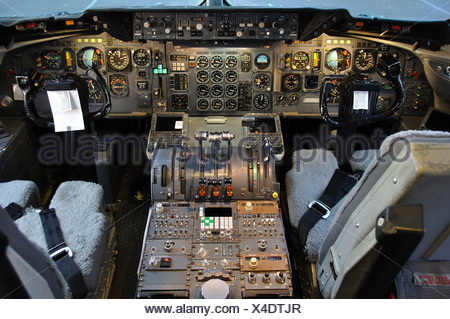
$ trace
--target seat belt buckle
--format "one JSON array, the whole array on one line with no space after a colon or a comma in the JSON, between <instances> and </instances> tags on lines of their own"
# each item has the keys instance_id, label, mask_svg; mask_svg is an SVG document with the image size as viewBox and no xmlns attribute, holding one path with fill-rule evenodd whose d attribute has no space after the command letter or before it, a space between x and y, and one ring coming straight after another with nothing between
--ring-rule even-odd
<instances>
[{"instance_id":1,"label":"seat belt buckle","mask_svg":"<svg viewBox=\"0 0 450 319\"><path fill-rule=\"evenodd\" d=\"M48 251L49 254L51 259L56 262L57 261L66 255L67 255L70 257L74 256L72 251L69 247L65 246L65 244L64 242L56 246Z\"/></svg>"},{"instance_id":2,"label":"seat belt buckle","mask_svg":"<svg viewBox=\"0 0 450 319\"><path fill-rule=\"evenodd\" d=\"M352 175L349 175L347 176L356 180L356 182L358 182L362 175L357 173L356 173Z\"/></svg>"},{"instance_id":3,"label":"seat belt buckle","mask_svg":"<svg viewBox=\"0 0 450 319\"><path fill-rule=\"evenodd\" d=\"M312 208L323 216L321 216L322 219L326 219L329 217L330 213L330 208L325 204L318 200L313 200L308 204L308 208Z\"/></svg>"}]
</instances>

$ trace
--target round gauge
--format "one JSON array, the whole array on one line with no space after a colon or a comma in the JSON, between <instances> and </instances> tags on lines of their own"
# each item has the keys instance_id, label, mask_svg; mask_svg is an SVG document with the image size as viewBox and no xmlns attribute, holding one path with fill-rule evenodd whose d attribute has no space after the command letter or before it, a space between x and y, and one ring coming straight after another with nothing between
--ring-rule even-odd
<instances>
[{"instance_id":1,"label":"round gauge","mask_svg":"<svg viewBox=\"0 0 450 319\"><path fill-rule=\"evenodd\" d=\"M238 62L238 61L237 57L233 56L228 56L225 61L225 64L227 68L235 68L237 66Z\"/></svg>"},{"instance_id":2,"label":"round gauge","mask_svg":"<svg viewBox=\"0 0 450 319\"><path fill-rule=\"evenodd\" d=\"M41 65L43 69L54 70L58 70L62 68L62 60L61 55L59 51L46 51L41 54L40 60L41 64Z\"/></svg>"},{"instance_id":3,"label":"round gauge","mask_svg":"<svg viewBox=\"0 0 450 319\"><path fill-rule=\"evenodd\" d=\"M237 86L233 84L228 84L230 85L226 85L225 91L227 96L232 97L236 96L238 91L238 90Z\"/></svg>"},{"instance_id":4,"label":"round gauge","mask_svg":"<svg viewBox=\"0 0 450 319\"><path fill-rule=\"evenodd\" d=\"M288 92L290 92L299 91L299 90L301 86L301 76L298 74L287 74L282 77L282 85L283 91Z\"/></svg>"},{"instance_id":5,"label":"round gauge","mask_svg":"<svg viewBox=\"0 0 450 319\"><path fill-rule=\"evenodd\" d=\"M219 68L223 66L223 58L220 56L213 56L211 59L211 66L215 68Z\"/></svg>"},{"instance_id":6,"label":"round gauge","mask_svg":"<svg viewBox=\"0 0 450 319\"><path fill-rule=\"evenodd\" d=\"M220 99L213 99L211 102L211 108L215 110L221 110L223 107L223 101Z\"/></svg>"},{"instance_id":7,"label":"round gauge","mask_svg":"<svg viewBox=\"0 0 450 319\"><path fill-rule=\"evenodd\" d=\"M108 64L110 68L116 71L122 71L126 69L129 65L130 63L130 59L127 51L123 49L114 49L108 51Z\"/></svg>"},{"instance_id":8,"label":"round gauge","mask_svg":"<svg viewBox=\"0 0 450 319\"><path fill-rule=\"evenodd\" d=\"M359 71L364 72L371 71L375 66L375 55L371 52L373 51L365 50L358 50L355 52L354 63L354 67Z\"/></svg>"},{"instance_id":9,"label":"round gauge","mask_svg":"<svg viewBox=\"0 0 450 319\"><path fill-rule=\"evenodd\" d=\"M331 50L326 54L325 59L325 65L327 69L334 71L343 71L349 68L350 67L351 59L351 55L349 51L345 49L341 48L336 48Z\"/></svg>"},{"instance_id":10,"label":"round gauge","mask_svg":"<svg viewBox=\"0 0 450 319\"><path fill-rule=\"evenodd\" d=\"M219 83L223 82L224 78L224 76L222 72L220 71L213 71L211 74L211 81L214 83Z\"/></svg>"},{"instance_id":11,"label":"round gauge","mask_svg":"<svg viewBox=\"0 0 450 319\"><path fill-rule=\"evenodd\" d=\"M91 79L87 80L87 81L89 93L89 103L101 103L103 100L103 95L102 91L99 86L97 82Z\"/></svg>"},{"instance_id":12,"label":"round gauge","mask_svg":"<svg viewBox=\"0 0 450 319\"><path fill-rule=\"evenodd\" d=\"M197 88L197 95L201 97L205 97L209 95L209 89L207 85L201 84L203 85L198 85Z\"/></svg>"},{"instance_id":13,"label":"round gauge","mask_svg":"<svg viewBox=\"0 0 450 319\"><path fill-rule=\"evenodd\" d=\"M88 47L81 49L77 54L77 63L79 67L85 70L89 67L91 67L102 68L104 65L103 54L99 49L92 47Z\"/></svg>"},{"instance_id":14,"label":"round gauge","mask_svg":"<svg viewBox=\"0 0 450 319\"><path fill-rule=\"evenodd\" d=\"M268 107L270 103L269 97L265 94L261 94L262 93L255 95L255 97L253 99L253 104L255 108L260 109L264 109Z\"/></svg>"},{"instance_id":15,"label":"round gauge","mask_svg":"<svg viewBox=\"0 0 450 319\"><path fill-rule=\"evenodd\" d=\"M305 52L301 51L296 53L292 56L292 69L306 69L309 64L309 55Z\"/></svg>"},{"instance_id":16,"label":"round gauge","mask_svg":"<svg viewBox=\"0 0 450 319\"><path fill-rule=\"evenodd\" d=\"M291 104L295 104L298 103L300 98L298 94L297 93L293 93L295 94L290 95L289 99L289 103Z\"/></svg>"},{"instance_id":17,"label":"round gauge","mask_svg":"<svg viewBox=\"0 0 450 319\"><path fill-rule=\"evenodd\" d=\"M254 83L256 87L257 88L261 90L270 90L270 84L271 86L269 74L268 75L264 73L258 73L254 78Z\"/></svg>"},{"instance_id":18,"label":"round gauge","mask_svg":"<svg viewBox=\"0 0 450 319\"><path fill-rule=\"evenodd\" d=\"M110 78L110 89L111 93L115 95L122 96L127 95L128 91L126 76L122 75L111 75Z\"/></svg>"},{"instance_id":19,"label":"round gauge","mask_svg":"<svg viewBox=\"0 0 450 319\"><path fill-rule=\"evenodd\" d=\"M229 82L233 83L237 81L238 76L236 71L227 71L225 77L226 81Z\"/></svg>"},{"instance_id":20,"label":"round gauge","mask_svg":"<svg viewBox=\"0 0 450 319\"><path fill-rule=\"evenodd\" d=\"M205 110L208 109L209 105L209 103L207 99L199 99L197 102L197 109L201 110Z\"/></svg>"},{"instance_id":21,"label":"round gauge","mask_svg":"<svg viewBox=\"0 0 450 319\"><path fill-rule=\"evenodd\" d=\"M222 85L213 85L211 88L211 95L215 97L218 97L223 95L224 91L224 89Z\"/></svg>"},{"instance_id":22,"label":"round gauge","mask_svg":"<svg viewBox=\"0 0 450 319\"><path fill-rule=\"evenodd\" d=\"M205 68L208 67L209 63L209 61L208 57L204 56L199 56L197 59L197 67L201 68Z\"/></svg>"},{"instance_id":23,"label":"round gauge","mask_svg":"<svg viewBox=\"0 0 450 319\"><path fill-rule=\"evenodd\" d=\"M150 55L147 50L141 49L137 49L133 54L133 59L136 65L140 66L144 66L150 63Z\"/></svg>"},{"instance_id":24,"label":"round gauge","mask_svg":"<svg viewBox=\"0 0 450 319\"><path fill-rule=\"evenodd\" d=\"M12 106L14 103L13 99L9 96L5 95L1 95L3 96L0 96L0 106L2 109L6 109Z\"/></svg>"},{"instance_id":25,"label":"round gauge","mask_svg":"<svg viewBox=\"0 0 450 319\"><path fill-rule=\"evenodd\" d=\"M202 70L197 72L197 82L203 83L207 83L209 80L209 75L207 71Z\"/></svg>"},{"instance_id":26,"label":"round gauge","mask_svg":"<svg viewBox=\"0 0 450 319\"><path fill-rule=\"evenodd\" d=\"M278 95L277 93L276 99L276 103L279 104L285 104L287 100L287 98L285 94L283 93L279 93Z\"/></svg>"},{"instance_id":27,"label":"round gauge","mask_svg":"<svg viewBox=\"0 0 450 319\"><path fill-rule=\"evenodd\" d=\"M306 76L304 85L305 89L309 90L313 90L318 88L319 84L319 80L318 76Z\"/></svg>"},{"instance_id":28,"label":"round gauge","mask_svg":"<svg viewBox=\"0 0 450 319\"><path fill-rule=\"evenodd\" d=\"M225 106L227 110L232 110L236 109L237 105L237 101L233 99L229 99L227 100L226 101Z\"/></svg>"},{"instance_id":29,"label":"round gauge","mask_svg":"<svg viewBox=\"0 0 450 319\"><path fill-rule=\"evenodd\" d=\"M268 55L264 54L260 54L256 56L255 60L255 64L258 69L265 69L269 67L270 63L270 59Z\"/></svg>"}]
</instances>

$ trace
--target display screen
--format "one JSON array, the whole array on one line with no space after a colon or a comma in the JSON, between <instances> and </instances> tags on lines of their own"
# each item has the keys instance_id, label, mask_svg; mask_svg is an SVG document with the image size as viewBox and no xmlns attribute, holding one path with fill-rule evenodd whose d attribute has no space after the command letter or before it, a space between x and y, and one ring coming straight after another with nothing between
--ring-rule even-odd
<instances>
[{"instance_id":1,"label":"display screen","mask_svg":"<svg viewBox=\"0 0 450 319\"><path fill-rule=\"evenodd\" d=\"M170 55L170 60L173 61L187 61L187 56L185 55Z\"/></svg>"},{"instance_id":2,"label":"display screen","mask_svg":"<svg viewBox=\"0 0 450 319\"><path fill-rule=\"evenodd\" d=\"M256 59L256 62L260 64L265 64L269 62L268 60L268 56L264 54L260 54L262 55L258 55Z\"/></svg>"},{"instance_id":3,"label":"display screen","mask_svg":"<svg viewBox=\"0 0 450 319\"><path fill-rule=\"evenodd\" d=\"M253 133L276 133L277 131L276 126L275 119L271 118L257 118L254 123L250 128L250 132Z\"/></svg>"},{"instance_id":4,"label":"display screen","mask_svg":"<svg viewBox=\"0 0 450 319\"><path fill-rule=\"evenodd\" d=\"M181 128L177 125L178 123L183 121L183 120L182 116L173 116L171 117L158 117L156 121L156 125L155 130L158 131L178 131L182 130L182 126Z\"/></svg>"},{"instance_id":5,"label":"display screen","mask_svg":"<svg viewBox=\"0 0 450 319\"><path fill-rule=\"evenodd\" d=\"M205 216L208 217L231 217L232 215L232 209L229 207L207 207L205 212Z\"/></svg>"}]
</instances>

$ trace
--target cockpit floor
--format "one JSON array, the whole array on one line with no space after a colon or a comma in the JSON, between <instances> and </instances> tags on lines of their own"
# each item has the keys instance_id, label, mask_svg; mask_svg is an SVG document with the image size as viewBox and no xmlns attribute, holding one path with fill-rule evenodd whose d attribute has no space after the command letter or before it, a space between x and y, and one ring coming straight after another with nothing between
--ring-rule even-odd
<instances>
[{"instance_id":1,"label":"cockpit floor","mask_svg":"<svg viewBox=\"0 0 450 319\"><path fill-rule=\"evenodd\" d=\"M108 298L115 299L128 299L135 298L137 279L137 272L142 244L142 240L144 233L150 202L137 206L126 205L119 207L115 215L115 223L117 235L117 253L115 261L116 267L110 291Z\"/></svg>"},{"instance_id":2,"label":"cockpit floor","mask_svg":"<svg viewBox=\"0 0 450 319\"><path fill-rule=\"evenodd\" d=\"M116 265L115 271L108 298L113 299L130 299L135 298L137 279L137 270L139 262L146 222L150 205L149 182L149 178L140 174L135 174L134 170L139 170L139 168L133 167L129 167L126 172L121 185L118 202L115 207L114 216L117 238L117 245L116 249L117 253L115 261ZM133 176L140 176L137 178Z\"/></svg>"}]
</instances>

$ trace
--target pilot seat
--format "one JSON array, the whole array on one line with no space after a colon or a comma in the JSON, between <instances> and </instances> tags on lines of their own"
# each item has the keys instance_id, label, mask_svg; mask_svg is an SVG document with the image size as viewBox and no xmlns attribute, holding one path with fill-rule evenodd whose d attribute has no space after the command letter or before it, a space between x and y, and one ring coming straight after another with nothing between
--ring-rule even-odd
<instances>
[{"instance_id":1,"label":"pilot seat","mask_svg":"<svg viewBox=\"0 0 450 319\"><path fill-rule=\"evenodd\" d=\"M115 230L112 219L108 217L103 208L103 189L99 184L81 181L70 181L62 183L56 191L48 208L54 209L62 234L63 240L61 253L70 252L69 257L63 256L72 259L81 273L82 277L71 276L71 280L80 281L76 285L83 281L87 290L80 295L75 297L64 278L63 271L58 258L63 254L57 253L51 258L49 254L52 250L47 239L39 211L30 206L38 207L40 195L37 187L32 181L13 181L0 184L1 193L0 202L3 208L14 202L26 210L24 215L16 219L14 223L20 233L16 232L12 222L8 228L5 221L0 228L0 232L7 238L7 242L12 245L10 251L19 252L23 249L33 250L32 247L20 247L22 235L26 238L40 254L35 254L36 258L29 260L29 252L26 257L19 254L6 254L12 267L22 283L29 297L33 298L70 297L107 298L114 270ZM48 268L53 270L53 277L56 277L62 289L62 294L55 293L43 294L42 287L41 271L35 270L38 263L46 263ZM58 232L53 222L48 222L49 232ZM2 219L9 218L3 211ZM62 267L68 267L65 262ZM47 278L47 285L51 286Z\"/></svg>"},{"instance_id":2,"label":"pilot seat","mask_svg":"<svg viewBox=\"0 0 450 319\"><path fill-rule=\"evenodd\" d=\"M358 174L351 173L348 177L356 179L354 185L330 184L339 164L331 152L324 149L298 150L293 154L293 167L286 175L286 184L290 223L298 232L300 249L303 253L309 280L302 285L326 298L380 298L394 296L401 298L446 298L450 292L447 276L450 272L450 216L449 212L450 200L448 189L450 182L450 133L435 131L403 131L390 136L383 142L379 150L363 150L354 153L350 162L352 167ZM328 205L320 200L327 201L328 188L336 189L348 187L339 201ZM312 214L316 224L305 225L305 214Z\"/></svg>"}]
</instances>

